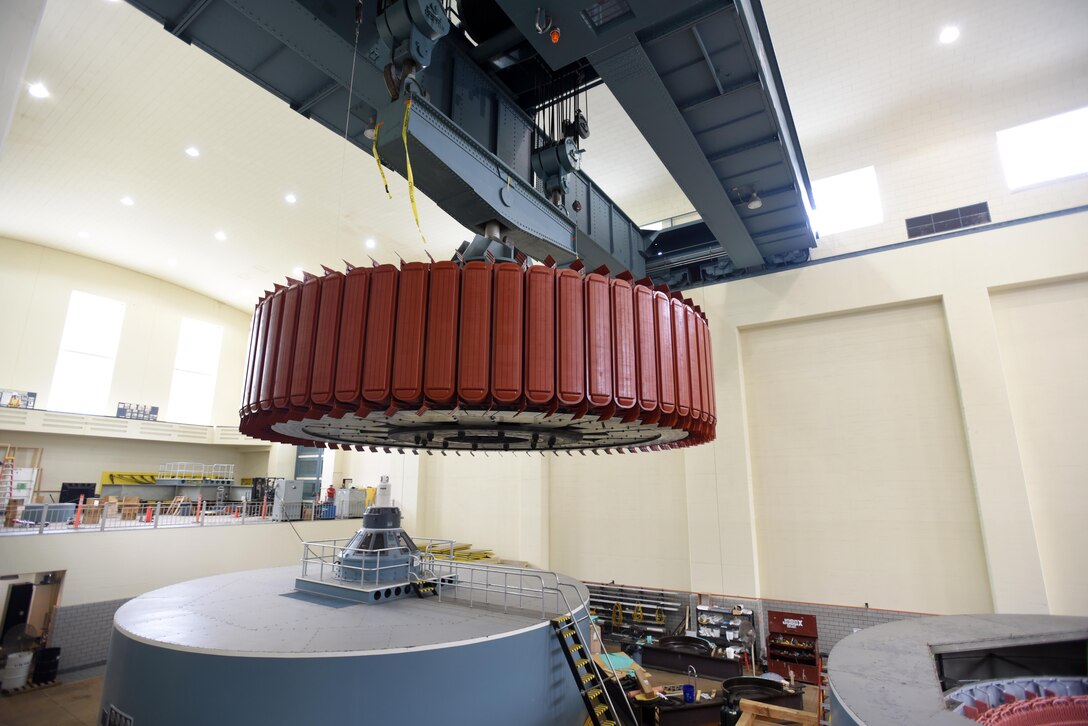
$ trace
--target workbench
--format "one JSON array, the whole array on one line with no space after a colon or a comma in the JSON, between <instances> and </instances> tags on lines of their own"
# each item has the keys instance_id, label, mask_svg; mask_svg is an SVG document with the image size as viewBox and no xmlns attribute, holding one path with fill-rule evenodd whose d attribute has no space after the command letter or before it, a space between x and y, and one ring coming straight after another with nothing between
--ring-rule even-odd
<instances>
[{"instance_id":1,"label":"workbench","mask_svg":"<svg viewBox=\"0 0 1088 726\"><path fill-rule=\"evenodd\" d=\"M680 673L687 673L689 665L694 667L700 677L724 679L742 675L740 660L691 653L650 645L642 645L642 666Z\"/></svg>"}]
</instances>

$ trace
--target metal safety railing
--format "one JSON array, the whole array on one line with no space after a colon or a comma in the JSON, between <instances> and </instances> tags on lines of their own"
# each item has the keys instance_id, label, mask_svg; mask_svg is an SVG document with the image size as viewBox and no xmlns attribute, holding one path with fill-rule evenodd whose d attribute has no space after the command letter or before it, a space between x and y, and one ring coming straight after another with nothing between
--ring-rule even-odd
<instances>
[{"instance_id":1,"label":"metal safety railing","mask_svg":"<svg viewBox=\"0 0 1088 726\"><path fill-rule=\"evenodd\" d=\"M538 613L541 621L565 616L573 626L587 633L591 629L588 598L582 596L577 583L563 581L557 572L503 565L462 562L453 559L453 540L416 537L414 541L420 549L404 560L405 549L400 547L361 551L348 549L351 539L322 540L303 543L302 578L345 588L371 590L385 583L399 595L411 585L428 583L434 586L437 599L454 601L467 606L501 607L506 614L512 607L524 613ZM382 573L395 569L405 572L406 578L382 580ZM591 667L599 679L603 677L597 663L591 659ZM604 695L612 712L616 712L610 696L605 688ZM609 661L610 674L619 682L620 676ZM367 560L357 559L352 555L365 553ZM568 593L573 593L573 608ZM431 549L443 553L437 557Z\"/></svg>"},{"instance_id":2,"label":"metal safety railing","mask_svg":"<svg viewBox=\"0 0 1088 726\"><path fill-rule=\"evenodd\" d=\"M219 482L231 482L234 478L234 464L207 464L192 462L169 462L160 465L157 477L161 481L196 481Z\"/></svg>"},{"instance_id":3,"label":"metal safety railing","mask_svg":"<svg viewBox=\"0 0 1088 726\"><path fill-rule=\"evenodd\" d=\"M178 527L228 526L275 522L284 519L331 519L334 511L332 505L305 502L288 505L274 517L274 507L272 501L217 502L213 500L198 499L194 501L118 502L95 500L72 503L9 503L2 513L0 535L49 534L71 532L106 531Z\"/></svg>"},{"instance_id":4,"label":"metal safety railing","mask_svg":"<svg viewBox=\"0 0 1088 726\"><path fill-rule=\"evenodd\" d=\"M406 558L408 553L404 547L393 547L366 551L349 549L352 538L303 542L302 578L332 584L343 587L366 587L394 580L388 578L382 579L382 574L401 569L406 575L398 581L413 583L420 579L411 574L413 570L417 571L422 563L428 563L440 559L428 551L438 545L446 546L448 551L452 552L453 540L418 538L414 540L421 551ZM355 556L361 557L365 554L366 558L373 558L373 564L361 559L355 564Z\"/></svg>"}]
</instances>

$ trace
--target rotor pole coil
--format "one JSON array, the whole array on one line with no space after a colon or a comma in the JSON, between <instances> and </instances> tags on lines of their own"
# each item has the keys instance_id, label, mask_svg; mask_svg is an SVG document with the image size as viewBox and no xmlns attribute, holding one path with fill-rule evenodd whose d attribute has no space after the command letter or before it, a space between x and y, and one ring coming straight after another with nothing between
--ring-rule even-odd
<instances>
[{"instance_id":1,"label":"rotor pole coil","mask_svg":"<svg viewBox=\"0 0 1088 726\"><path fill-rule=\"evenodd\" d=\"M628 273L612 278L604 267L587 274L580 269L469 260L463 266L451 261L349 268L278 285L257 302L251 328L240 428L248 436L284 443L373 450L482 451L586 451L618 453L686 447L713 440L716 422L711 341L706 316L689 300L643 279L634 283Z\"/></svg>"}]
</instances>

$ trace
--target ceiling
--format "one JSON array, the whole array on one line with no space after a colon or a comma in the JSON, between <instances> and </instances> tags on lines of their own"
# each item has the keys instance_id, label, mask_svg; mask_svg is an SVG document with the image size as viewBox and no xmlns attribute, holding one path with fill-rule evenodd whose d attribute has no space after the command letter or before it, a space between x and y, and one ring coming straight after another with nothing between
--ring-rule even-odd
<instances>
[{"instance_id":1,"label":"ceiling","mask_svg":"<svg viewBox=\"0 0 1088 726\"><path fill-rule=\"evenodd\" d=\"M449 256L468 232L423 197L420 217L428 242L424 247L413 223L404 180L390 174L392 202L385 197L373 158L293 111L281 101L201 51L175 39L137 9L105 0L49 0L28 66L27 81L43 80L52 92L47 100L21 96L11 131L0 155L0 234L118 264L189 288L243 310L250 310L260 292L299 267L313 271L344 259L354 263ZM952 4L929 0L907 6L873 2L801 4L787 0L764 0L763 4L801 141L813 179L840 171L828 150L851 143L861 130L909 117L914 124L925 124L924 104L960 104L968 114L976 95L1085 62L1083 39L1088 33L1088 4L1077 0L1049 0L1046 14L1027 12L1021 3L965 0ZM643 224L688 212L693 208L606 88L597 87L589 100L592 135L585 143L584 169L636 222ZM936 33L947 22L960 25L964 37L954 46L939 46ZM201 151L195 160L183 152L191 144ZM129 208L119 202L126 194L136 202ZM299 197L293 206L284 201L287 192ZM933 133L955 133L944 126Z\"/></svg>"}]
</instances>

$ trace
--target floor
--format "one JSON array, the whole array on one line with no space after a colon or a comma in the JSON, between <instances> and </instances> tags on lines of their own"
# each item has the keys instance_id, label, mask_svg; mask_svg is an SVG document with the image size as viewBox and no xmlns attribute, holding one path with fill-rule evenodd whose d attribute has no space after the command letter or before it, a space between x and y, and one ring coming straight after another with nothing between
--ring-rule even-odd
<instances>
[{"instance_id":1,"label":"floor","mask_svg":"<svg viewBox=\"0 0 1088 726\"><path fill-rule=\"evenodd\" d=\"M59 685L10 696L0 696L0 726L97 726L99 708L104 676L104 667L61 675Z\"/></svg>"},{"instance_id":2,"label":"floor","mask_svg":"<svg viewBox=\"0 0 1088 726\"><path fill-rule=\"evenodd\" d=\"M16 695L0 697L0 726L98 726L98 712L104 676L104 667L61 675L61 685ZM690 682L687 676L649 669L655 684L661 685ZM804 693L805 710L816 711L816 687L808 687ZM698 678L697 688L709 692L721 688L720 680Z\"/></svg>"}]
</instances>

